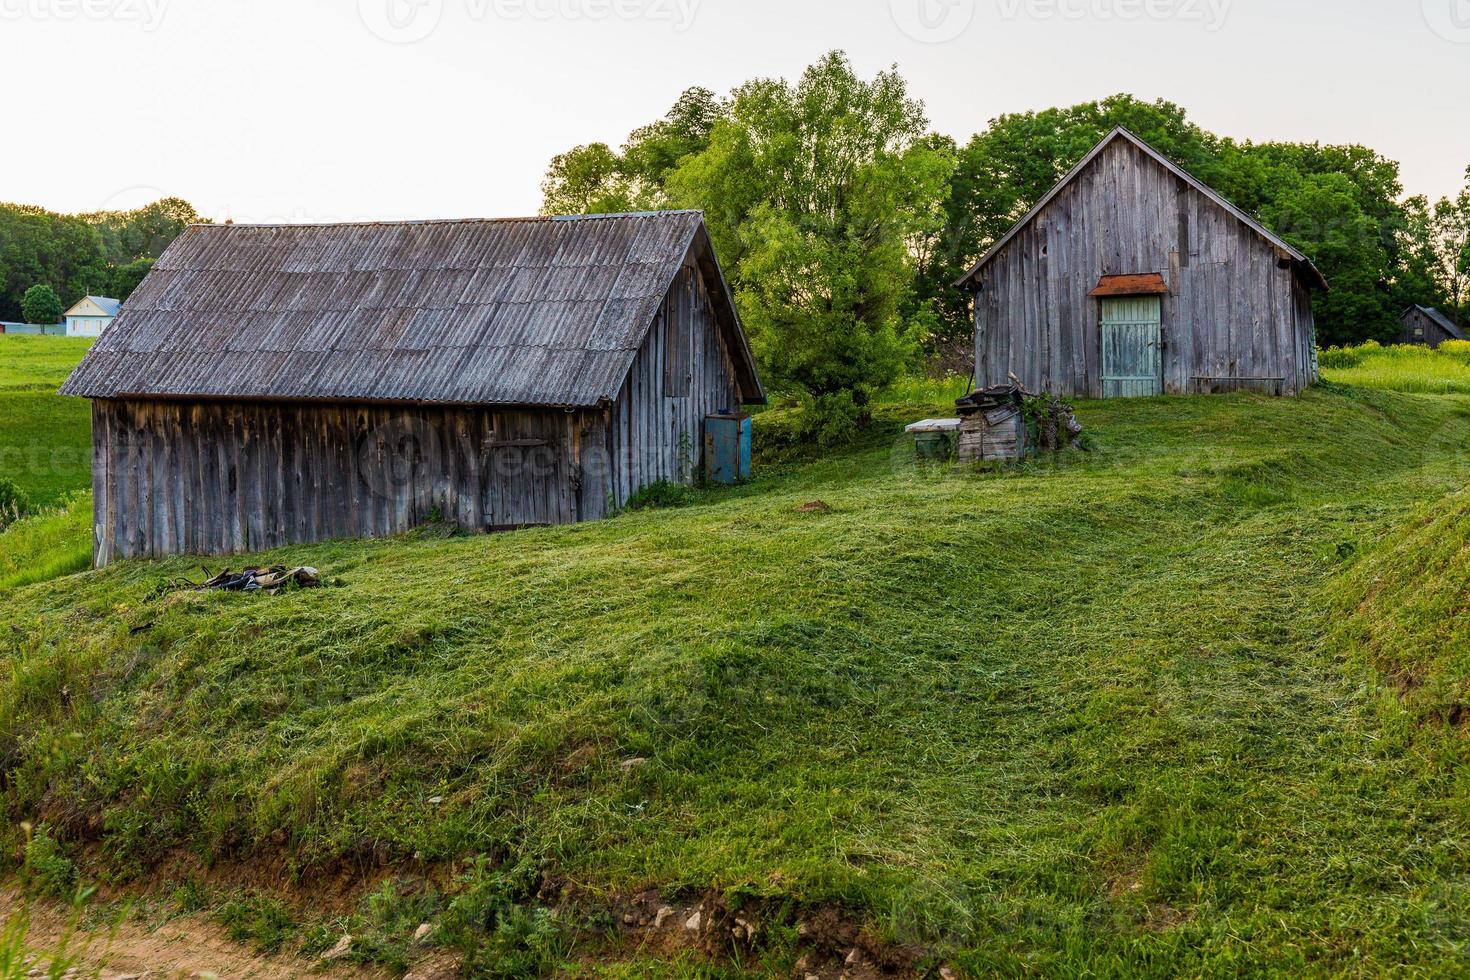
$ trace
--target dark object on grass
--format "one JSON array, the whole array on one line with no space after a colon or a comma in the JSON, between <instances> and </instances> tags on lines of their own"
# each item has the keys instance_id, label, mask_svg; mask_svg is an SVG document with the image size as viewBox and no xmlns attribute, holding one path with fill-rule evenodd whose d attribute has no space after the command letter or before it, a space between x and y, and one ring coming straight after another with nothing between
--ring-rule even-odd
<instances>
[{"instance_id":1,"label":"dark object on grass","mask_svg":"<svg viewBox=\"0 0 1470 980\"><path fill-rule=\"evenodd\" d=\"M263 591L269 594L276 594L291 584L301 588L317 588L322 584L319 572L315 568L303 567L289 569L285 566L273 566L268 568L247 569L238 573L228 570L212 577L197 587L197 591L231 591L248 592Z\"/></svg>"}]
</instances>

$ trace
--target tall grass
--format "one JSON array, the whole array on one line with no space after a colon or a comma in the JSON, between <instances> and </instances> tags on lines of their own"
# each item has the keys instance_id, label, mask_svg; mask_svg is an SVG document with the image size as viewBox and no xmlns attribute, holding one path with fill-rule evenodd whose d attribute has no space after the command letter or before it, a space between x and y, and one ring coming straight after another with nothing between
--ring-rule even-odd
<instances>
[{"instance_id":1,"label":"tall grass","mask_svg":"<svg viewBox=\"0 0 1470 980\"><path fill-rule=\"evenodd\" d=\"M1421 346L1407 345L1384 346L1374 342L1351 348L1332 348L1320 353L1320 361L1324 378L1337 383L1411 393L1446 394L1470 394L1470 341L1448 341L1437 350Z\"/></svg>"}]
</instances>

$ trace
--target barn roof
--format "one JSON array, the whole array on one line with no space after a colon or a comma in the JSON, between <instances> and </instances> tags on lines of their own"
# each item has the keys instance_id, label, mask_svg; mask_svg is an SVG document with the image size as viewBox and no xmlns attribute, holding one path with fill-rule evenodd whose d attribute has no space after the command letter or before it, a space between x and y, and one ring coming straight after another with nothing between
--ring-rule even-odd
<instances>
[{"instance_id":1,"label":"barn roof","mask_svg":"<svg viewBox=\"0 0 1470 980\"><path fill-rule=\"evenodd\" d=\"M1425 307L1416 305L1407 310L1401 319L1407 318L1415 309L1422 313L1447 332L1452 338L1462 340L1467 339L1465 332L1452 318L1436 308Z\"/></svg>"},{"instance_id":2,"label":"barn roof","mask_svg":"<svg viewBox=\"0 0 1470 980\"><path fill-rule=\"evenodd\" d=\"M1105 150L1119 138L1130 142L1179 178L1235 217L1273 245L1313 287L1327 290L1327 280L1307 256L1273 233L1258 221L1231 203L1212 188L1195 178L1164 155L1124 127L1117 127L1095 147L1009 231L996 243L956 285L960 289L973 289L975 281L983 270L1015 236L1028 225Z\"/></svg>"},{"instance_id":3,"label":"barn roof","mask_svg":"<svg viewBox=\"0 0 1470 980\"><path fill-rule=\"evenodd\" d=\"M169 247L62 389L61 393L96 398L208 398L590 407L614 401L676 275L690 251L703 270L745 401L764 400L751 354L699 211L552 218L309 225L194 225Z\"/></svg>"}]
</instances>

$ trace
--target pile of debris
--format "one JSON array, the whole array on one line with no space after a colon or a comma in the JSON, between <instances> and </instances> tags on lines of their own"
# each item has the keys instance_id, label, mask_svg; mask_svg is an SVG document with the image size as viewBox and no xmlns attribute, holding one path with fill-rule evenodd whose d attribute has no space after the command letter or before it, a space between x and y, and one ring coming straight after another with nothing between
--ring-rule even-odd
<instances>
[{"instance_id":1,"label":"pile of debris","mask_svg":"<svg viewBox=\"0 0 1470 980\"><path fill-rule=\"evenodd\" d=\"M1083 429L1070 403L1054 394L1036 395L1025 388L1015 376L1011 374L1010 383L979 390L958 400L956 404L961 418L958 458L962 462L1024 459L1032 450L1055 451L1080 446Z\"/></svg>"},{"instance_id":2,"label":"pile of debris","mask_svg":"<svg viewBox=\"0 0 1470 980\"><path fill-rule=\"evenodd\" d=\"M317 569L306 567L289 569L285 566L273 566L268 568L253 568L237 573L228 569L197 586L196 591L264 592L272 596L292 585L301 588L316 588L322 585L320 574ZM210 575L206 567L205 574Z\"/></svg>"},{"instance_id":3,"label":"pile of debris","mask_svg":"<svg viewBox=\"0 0 1470 980\"><path fill-rule=\"evenodd\" d=\"M1024 410L1026 394L1021 385L1012 383L979 390L958 400L956 404L961 420L957 454L961 463L997 460L1006 461L1024 459L1030 452L1030 443Z\"/></svg>"}]
</instances>

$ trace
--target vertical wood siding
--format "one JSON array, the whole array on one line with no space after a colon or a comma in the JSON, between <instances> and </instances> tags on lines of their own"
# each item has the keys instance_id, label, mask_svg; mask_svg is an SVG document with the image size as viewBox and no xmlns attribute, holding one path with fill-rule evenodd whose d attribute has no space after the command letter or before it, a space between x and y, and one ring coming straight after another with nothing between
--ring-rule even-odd
<instances>
[{"instance_id":1,"label":"vertical wood siding","mask_svg":"<svg viewBox=\"0 0 1470 980\"><path fill-rule=\"evenodd\" d=\"M716 324L709 291L692 257L679 273L613 409L608 434L608 450L613 462L612 502L619 507L640 489L661 480L688 483L699 473L703 418L714 412L739 409L741 400L731 359Z\"/></svg>"},{"instance_id":2,"label":"vertical wood siding","mask_svg":"<svg viewBox=\"0 0 1470 980\"><path fill-rule=\"evenodd\" d=\"M100 400L93 402L95 557L99 566L120 558L241 553L337 538L385 536L405 532L425 522L433 512L472 531L567 523L606 516L609 466L583 449L604 442L604 413L443 407L374 407L311 404L150 402Z\"/></svg>"},{"instance_id":3,"label":"vertical wood siding","mask_svg":"<svg viewBox=\"0 0 1470 980\"><path fill-rule=\"evenodd\" d=\"M1275 247L1234 216L1129 143L1120 139L1112 144L995 256L984 272L975 307L977 385L1002 384L1013 371L1028 387L1083 397L1104 397L1099 300L1088 296L1102 276L1160 272L1171 289L1163 298L1163 389L1172 395L1239 385L1295 394L1316 380L1315 334L1309 292L1290 268L1282 268Z\"/></svg>"}]
</instances>

